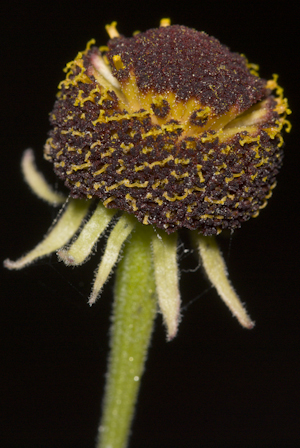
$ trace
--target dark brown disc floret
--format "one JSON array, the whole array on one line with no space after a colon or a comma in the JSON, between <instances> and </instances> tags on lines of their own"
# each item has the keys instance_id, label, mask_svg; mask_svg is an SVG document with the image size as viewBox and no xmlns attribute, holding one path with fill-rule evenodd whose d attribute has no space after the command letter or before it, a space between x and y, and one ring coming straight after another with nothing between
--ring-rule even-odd
<instances>
[{"instance_id":1,"label":"dark brown disc floret","mask_svg":"<svg viewBox=\"0 0 300 448\"><path fill-rule=\"evenodd\" d=\"M170 233L180 228L197 229L208 236L227 228L233 230L251 217L256 216L265 205L275 185L275 180L282 163L282 128L286 123L287 103L275 79L268 81L261 79L244 57L232 52L207 34L177 25L153 29L130 38L117 35L109 41L108 48L102 52L89 44L86 50L67 66L67 77L60 85L60 91L51 116L52 130L45 147L46 158L53 162L55 172L66 184L73 198L98 198L107 206L133 213L141 223L156 225Z\"/></svg>"}]
</instances>

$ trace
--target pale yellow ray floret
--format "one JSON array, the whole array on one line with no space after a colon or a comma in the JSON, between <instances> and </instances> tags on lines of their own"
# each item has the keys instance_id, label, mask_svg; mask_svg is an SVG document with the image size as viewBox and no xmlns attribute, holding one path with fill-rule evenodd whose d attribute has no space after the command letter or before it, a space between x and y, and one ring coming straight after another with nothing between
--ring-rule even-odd
<instances>
[{"instance_id":1,"label":"pale yellow ray floret","mask_svg":"<svg viewBox=\"0 0 300 448\"><path fill-rule=\"evenodd\" d=\"M243 327L250 329L254 327L254 323L248 315L243 305L234 290L228 278L226 266L215 238L201 235L194 232L194 240L199 251L200 258L202 259L203 267L208 277L212 284L216 289L221 298L225 303Z\"/></svg>"},{"instance_id":2,"label":"pale yellow ray floret","mask_svg":"<svg viewBox=\"0 0 300 448\"><path fill-rule=\"evenodd\" d=\"M173 339L176 335L180 318L180 294L178 284L179 280L177 258L177 234L175 233L169 235L162 231L157 231L157 233L153 232L152 244L153 250L153 257L155 277L156 287L158 298L159 307L164 319L167 330L167 339L169 340Z\"/></svg>"},{"instance_id":3,"label":"pale yellow ray floret","mask_svg":"<svg viewBox=\"0 0 300 448\"><path fill-rule=\"evenodd\" d=\"M77 266L83 264L87 259L98 240L112 219L117 210L105 208L103 204L99 202L92 216L84 226L75 242L74 242L68 247L63 248L58 251L59 258L67 265Z\"/></svg>"},{"instance_id":4,"label":"pale yellow ray floret","mask_svg":"<svg viewBox=\"0 0 300 448\"><path fill-rule=\"evenodd\" d=\"M62 204L66 201L66 197L63 194L54 192L52 188L49 186L44 177L37 169L35 165L34 155L33 150L29 148L30 149L25 150L22 159L21 164L22 172L24 176L25 180L34 193L40 198L55 206Z\"/></svg>"},{"instance_id":5,"label":"pale yellow ray floret","mask_svg":"<svg viewBox=\"0 0 300 448\"><path fill-rule=\"evenodd\" d=\"M10 269L20 269L31 263L37 259L47 255L59 249L67 243L74 235L79 228L88 211L90 204L88 201L70 199L63 208L61 212L42 242L38 244L35 248L26 255L15 261L12 261L8 259L4 261L5 266Z\"/></svg>"},{"instance_id":6,"label":"pale yellow ray floret","mask_svg":"<svg viewBox=\"0 0 300 448\"><path fill-rule=\"evenodd\" d=\"M111 272L119 257L121 249L125 241L134 228L137 222L135 218L125 213L124 213L119 220L111 232L108 238L106 248L97 271L91 295L90 294L89 303L90 305L94 304L103 286L107 280Z\"/></svg>"},{"instance_id":7,"label":"pale yellow ray floret","mask_svg":"<svg viewBox=\"0 0 300 448\"><path fill-rule=\"evenodd\" d=\"M60 259L64 261L66 265L79 265L85 262L99 239L111 221L117 210L107 209L100 201L90 219L85 223L76 240L70 244L69 242L79 230L88 213L90 201L75 199L68 199L61 210L42 242L26 255L15 261L5 260L4 265L10 269L20 269L28 265L37 259L57 251ZM176 335L180 318L180 306L179 277L177 259L177 233L169 235L162 231L151 229L152 235L152 256L158 303L167 329L167 339L170 340ZM254 325L228 280L226 266L214 237L205 237L193 231L193 237L199 251L199 254L208 277L222 299L244 327L251 329ZM123 245L137 223L136 218L124 212L108 237L106 248L98 268L89 302L90 305L94 303L118 260ZM36 167L32 150L26 150L22 162L22 168L25 180L36 194L43 199L54 205L61 201L63 196L54 192Z\"/></svg>"}]
</instances>

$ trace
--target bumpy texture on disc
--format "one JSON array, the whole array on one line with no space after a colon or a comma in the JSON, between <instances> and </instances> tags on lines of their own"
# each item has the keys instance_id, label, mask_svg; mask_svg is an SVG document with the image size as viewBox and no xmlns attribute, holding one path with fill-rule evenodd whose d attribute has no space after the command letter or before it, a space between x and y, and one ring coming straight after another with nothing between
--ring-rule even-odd
<instances>
[{"instance_id":1,"label":"bumpy texture on disc","mask_svg":"<svg viewBox=\"0 0 300 448\"><path fill-rule=\"evenodd\" d=\"M60 85L60 91L51 116L53 128L45 147L45 157L53 162L55 171L70 189L73 198L98 197L108 207L112 207L132 213L144 224L154 224L170 233L180 228L198 229L206 235L215 234L226 228L235 229L265 206L275 184L275 179L282 162L282 138L280 133L286 122L287 103L275 79L268 82L260 78L244 57L232 52L208 35L182 26L169 26L150 30L131 38L117 37L110 40L106 49L102 53L98 48L88 45L86 50L67 66L67 77ZM270 95L275 88L275 96Z\"/></svg>"}]
</instances>

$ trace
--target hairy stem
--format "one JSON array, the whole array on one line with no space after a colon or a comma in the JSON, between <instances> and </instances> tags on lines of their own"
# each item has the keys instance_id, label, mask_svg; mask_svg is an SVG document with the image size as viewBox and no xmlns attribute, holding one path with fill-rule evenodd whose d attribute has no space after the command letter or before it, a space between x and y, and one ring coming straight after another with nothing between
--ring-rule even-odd
<instances>
[{"instance_id":1,"label":"hairy stem","mask_svg":"<svg viewBox=\"0 0 300 448\"><path fill-rule=\"evenodd\" d=\"M125 448L127 444L141 377L151 336L156 309L155 284L151 253L151 246L152 228L138 224L132 235L130 243L125 246L123 258L117 268L114 309L110 343L111 349L103 408L103 414L99 429L99 437L96 448Z\"/></svg>"}]
</instances>

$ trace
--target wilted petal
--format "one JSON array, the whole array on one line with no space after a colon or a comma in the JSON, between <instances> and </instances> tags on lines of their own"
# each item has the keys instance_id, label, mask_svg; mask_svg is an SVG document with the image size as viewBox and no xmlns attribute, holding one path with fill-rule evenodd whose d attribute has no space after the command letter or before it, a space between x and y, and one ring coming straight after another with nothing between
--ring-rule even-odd
<instances>
[{"instance_id":1,"label":"wilted petal","mask_svg":"<svg viewBox=\"0 0 300 448\"><path fill-rule=\"evenodd\" d=\"M136 219L126 214L123 214L108 237L106 248L98 269L89 302L90 305L94 304L99 294L101 289L106 281L112 269L117 261L123 244L133 229L136 224Z\"/></svg>"},{"instance_id":2,"label":"wilted petal","mask_svg":"<svg viewBox=\"0 0 300 448\"><path fill-rule=\"evenodd\" d=\"M25 180L35 194L40 198L55 206L62 204L66 201L66 197L59 193L54 192L50 186L49 186L44 177L37 169L35 164L34 153L32 149L27 149L23 154L21 165L22 170Z\"/></svg>"},{"instance_id":3,"label":"wilted petal","mask_svg":"<svg viewBox=\"0 0 300 448\"><path fill-rule=\"evenodd\" d=\"M176 335L180 318L180 294L178 285L179 279L177 261L177 232L169 235L161 231L154 234L152 241L153 249L153 256L155 276L156 286L158 297L158 301L160 309L163 315L164 321L167 328L167 336L168 340L173 339Z\"/></svg>"},{"instance_id":4,"label":"wilted petal","mask_svg":"<svg viewBox=\"0 0 300 448\"><path fill-rule=\"evenodd\" d=\"M243 326L249 329L254 328L254 323L250 318L230 283L227 275L227 271L225 263L218 246L214 237L200 235L194 232L194 236L204 268L207 274L209 279L223 300L241 324Z\"/></svg>"},{"instance_id":5,"label":"wilted petal","mask_svg":"<svg viewBox=\"0 0 300 448\"><path fill-rule=\"evenodd\" d=\"M100 201L92 216L83 228L75 242L68 248L60 249L58 253L59 258L67 265L74 265L74 266L82 264L90 254L95 244L111 220L116 212L116 210L105 208Z\"/></svg>"},{"instance_id":6,"label":"wilted petal","mask_svg":"<svg viewBox=\"0 0 300 448\"><path fill-rule=\"evenodd\" d=\"M71 199L59 214L43 241L27 254L16 261L12 261L8 259L4 261L5 268L14 269L20 269L31 263L37 259L49 254L57 250L67 243L73 236L78 229L88 210L90 203L89 201Z\"/></svg>"}]
</instances>

